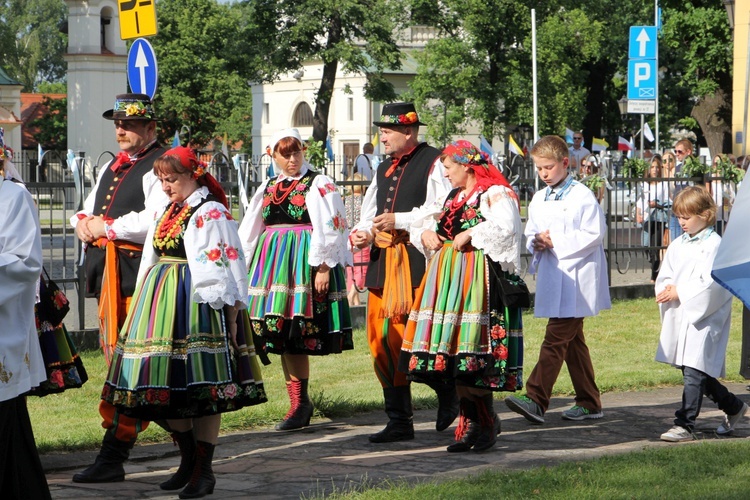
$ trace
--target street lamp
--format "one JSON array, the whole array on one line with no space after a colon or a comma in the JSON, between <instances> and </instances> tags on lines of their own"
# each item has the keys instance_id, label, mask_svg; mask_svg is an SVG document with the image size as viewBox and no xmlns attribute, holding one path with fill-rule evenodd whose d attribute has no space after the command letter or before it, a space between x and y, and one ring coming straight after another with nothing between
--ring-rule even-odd
<instances>
[{"instance_id":1,"label":"street lamp","mask_svg":"<svg viewBox=\"0 0 750 500\"><path fill-rule=\"evenodd\" d=\"M622 98L617 101L618 102L618 106L620 111L622 120L624 121L627 115L627 108L628 100L626 96L623 96Z\"/></svg>"},{"instance_id":2,"label":"street lamp","mask_svg":"<svg viewBox=\"0 0 750 500\"><path fill-rule=\"evenodd\" d=\"M730 31L734 29L734 18L735 20L734 14L735 0L724 0L723 3L728 15Z\"/></svg>"}]
</instances>

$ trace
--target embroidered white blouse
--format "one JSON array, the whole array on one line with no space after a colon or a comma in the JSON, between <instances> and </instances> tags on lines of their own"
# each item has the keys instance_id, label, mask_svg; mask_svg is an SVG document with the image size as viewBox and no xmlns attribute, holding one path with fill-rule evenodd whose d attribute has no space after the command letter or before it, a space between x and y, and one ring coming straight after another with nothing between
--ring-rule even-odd
<instances>
[{"instance_id":1,"label":"embroidered white blouse","mask_svg":"<svg viewBox=\"0 0 750 500\"><path fill-rule=\"evenodd\" d=\"M247 277L245 261L238 232L238 225L226 208L220 202L210 201L205 203L193 212L185 230L183 238L187 261L190 270L193 290L192 300L199 303L208 303L213 309L219 309L225 305L233 306L238 302L247 307ZM167 205L156 211L151 211L150 215L152 222L149 228L138 275L139 285L150 267L159 260L152 243L156 226ZM195 206L208 196L209 192L206 187L201 187L185 199L186 204Z\"/></svg>"}]
</instances>

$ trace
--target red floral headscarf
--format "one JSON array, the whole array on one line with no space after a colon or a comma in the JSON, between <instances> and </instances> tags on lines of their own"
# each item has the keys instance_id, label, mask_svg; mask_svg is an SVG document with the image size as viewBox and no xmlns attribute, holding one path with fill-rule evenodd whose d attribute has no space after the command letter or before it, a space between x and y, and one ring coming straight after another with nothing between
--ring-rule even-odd
<instances>
[{"instance_id":1,"label":"red floral headscarf","mask_svg":"<svg viewBox=\"0 0 750 500\"><path fill-rule=\"evenodd\" d=\"M443 149L443 154L452 158L457 163L471 167L477 180L477 184L484 190L493 185L501 185L507 187L515 196L515 192L505 177L491 162L488 155L477 148L470 142L465 140L459 140L451 143Z\"/></svg>"},{"instance_id":2,"label":"red floral headscarf","mask_svg":"<svg viewBox=\"0 0 750 500\"><path fill-rule=\"evenodd\" d=\"M177 146L167 151L163 156L169 156L176 157L184 168L193 171L193 178L197 181L200 186L206 186L211 194L213 194L224 206L228 208L228 202L224 190L215 178L207 171L206 164L198 159L192 149L182 146Z\"/></svg>"}]
</instances>

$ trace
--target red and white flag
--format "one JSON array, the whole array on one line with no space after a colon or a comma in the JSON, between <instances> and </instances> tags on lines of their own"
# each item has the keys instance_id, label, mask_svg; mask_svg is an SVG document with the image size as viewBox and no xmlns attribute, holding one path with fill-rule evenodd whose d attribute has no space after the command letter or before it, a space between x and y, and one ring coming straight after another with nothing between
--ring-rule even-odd
<instances>
[{"instance_id":1,"label":"red and white flag","mask_svg":"<svg viewBox=\"0 0 750 500\"><path fill-rule=\"evenodd\" d=\"M633 151L635 148L633 143L627 140L621 136L619 136L618 141L618 150L623 151Z\"/></svg>"}]
</instances>

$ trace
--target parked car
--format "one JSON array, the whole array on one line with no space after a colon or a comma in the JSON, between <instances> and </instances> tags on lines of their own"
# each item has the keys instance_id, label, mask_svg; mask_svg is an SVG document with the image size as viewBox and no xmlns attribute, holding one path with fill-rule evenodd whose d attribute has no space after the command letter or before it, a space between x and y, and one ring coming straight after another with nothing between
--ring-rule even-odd
<instances>
[{"instance_id":1,"label":"parked car","mask_svg":"<svg viewBox=\"0 0 750 500\"><path fill-rule=\"evenodd\" d=\"M635 215L637 194L635 185L630 185L623 181L615 181L610 181L608 191L603 200L604 210L608 215L610 220L621 221L635 222Z\"/></svg>"}]
</instances>

